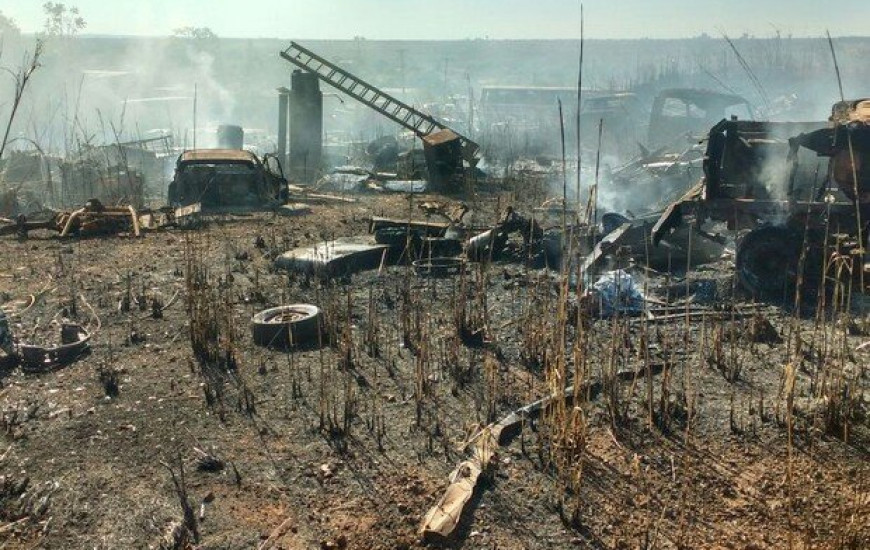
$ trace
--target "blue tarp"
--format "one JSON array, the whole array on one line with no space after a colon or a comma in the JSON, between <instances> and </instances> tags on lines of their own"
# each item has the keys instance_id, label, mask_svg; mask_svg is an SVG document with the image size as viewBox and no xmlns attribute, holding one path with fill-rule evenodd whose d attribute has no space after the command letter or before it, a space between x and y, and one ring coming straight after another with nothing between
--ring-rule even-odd
<instances>
[{"instance_id":1,"label":"blue tarp","mask_svg":"<svg viewBox=\"0 0 870 550\"><path fill-rule=\"evenodd\" d=\"M617 314L630 315L640 314L644 311L645 298L642 292L638 287L630 274L623 270L614 270L602 275L593 286L600 301L602 317L609 317Z\"/></svg>"}]
</instances>

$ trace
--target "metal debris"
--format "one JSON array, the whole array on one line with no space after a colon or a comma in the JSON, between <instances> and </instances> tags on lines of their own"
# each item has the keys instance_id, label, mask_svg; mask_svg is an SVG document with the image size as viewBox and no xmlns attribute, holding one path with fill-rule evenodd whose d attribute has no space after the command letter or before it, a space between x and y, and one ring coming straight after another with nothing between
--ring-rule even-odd
<instances>
[{"instance_id":1,"label":"metal debris","mask_svg":"<svg viewBox=\"0 0 870 550\"><path fill-rule=\"evenodd\" d=\"M870 171L862 161L870 156L870 99L837 103L833 108L829 123L785 123L729 120L720 122L710 130L704 167L705 177L695 188L668 208L652 229L653 242L658 243L690 219L695 225L709 219L726 221L730 229L751 229L736 246L737 275L743 287L761 298L781 299L794 293L799 281L807 289L817 288L823 281L822 258L829 253L848 256L862 253L864 246L856 237L866 235L870 209ZM819 157L827 158L827 177L818 182Z\"/></svg>"},{"instance_id":2,"label":"metal debris","mask_svg":"<svg viewBox=\"0 0 870 550\"><path fill-rule=\"evenodd\" d=\"M68 323L61 326L61 345L52 347L29 344L19 344L18 350L22 363L25 367L33 369L45 369L68 364L76 360L89 349L90 333L84 328L77 324Z\"/></svg>"}]
</instances>

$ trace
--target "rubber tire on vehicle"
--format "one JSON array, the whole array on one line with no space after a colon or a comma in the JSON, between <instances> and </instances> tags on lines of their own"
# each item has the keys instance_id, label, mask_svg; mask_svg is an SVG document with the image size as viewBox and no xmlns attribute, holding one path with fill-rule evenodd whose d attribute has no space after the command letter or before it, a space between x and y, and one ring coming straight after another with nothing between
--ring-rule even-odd
<instances>
[{"instance_id":1,"label":"rubber tire on vehicle","mask_svg":"<svg viewBox=\"0 0 870 550\"><path fill-rule=\"evenodd\" d=\"M293 304L266 309L255 314L251 320L251 326L252 336L255 343L262 346L285 349L294 348L308 348L319 347L322 339L322 313L319 307L309 304Z\"/></svg>"},{"instance_id":2,"label":"rubber tire on vehicle","mask_svg":"<svg viewBox=\"0 0 870 550\"><path fill-rule=\"evenodd\" d=\"M735 267L739 282L747 290L762 299L774 300L791 298L794 294L798 277L798 267L803 236L787 227L769 225L752 230L740 240L736 250Z\"/></svg>"}]
</instances>

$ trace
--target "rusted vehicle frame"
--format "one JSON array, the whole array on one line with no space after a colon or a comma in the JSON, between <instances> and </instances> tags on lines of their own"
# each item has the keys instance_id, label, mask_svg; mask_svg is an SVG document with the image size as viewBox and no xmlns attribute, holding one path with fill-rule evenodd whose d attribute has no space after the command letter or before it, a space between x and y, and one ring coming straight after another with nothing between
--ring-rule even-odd
<instances>
[{"instance_id":1,"label":"rusted vehicle frame","mask_svg":"<svg viewBox=\"0 0 870 550\"><path fill-rule=\"evenodd\" d=\"M174 177L169 187L168 202L175 206L186 206L191 204L200 203L203 212L246 211L271 208L276 207L286 200L287 184L280 162L274 155L266 155L261 159L255 154L246 150L223 149L199 149L184 151L177 159ZM237 178L248 181L245 196L226 197L227 187ZM243 175L225 174L218 174L218 166L246 166L252 173ZM198 165L203 165L202 173L196 173L189 169ZM229 190L229 193L238 193L245 184L244 180L239 188ZM233 198L244 199L239 202L232 202Z\"/></svg>"},{"instance_id":2,"label":"rusted vehicle frame","mask_svg":"<svg viewBox=\"0 0 870 550\"><path fill-rule=\"evenodd\" d=\"M139 219L139 214L133 206L105 207L97 199L91 199L84 207L71 211L54 212L48 219L32 221L22 214L17 217L15 222L0 226L0 235L17 234L22 237L26 237L29 231L40 229L47 229L57 231L61 237L66 237L76 234L86 234L91 235L119 233L128 231L132 235L137 237L141 235L141 229Z\"/></svg>"}]
</instances>

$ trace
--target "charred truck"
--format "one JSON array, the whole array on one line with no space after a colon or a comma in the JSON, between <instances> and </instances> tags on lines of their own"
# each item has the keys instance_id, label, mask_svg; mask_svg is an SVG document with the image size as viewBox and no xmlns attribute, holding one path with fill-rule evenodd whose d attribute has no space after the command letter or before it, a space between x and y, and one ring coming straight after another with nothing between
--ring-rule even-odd
<instances>
[{"instance_id":1,"label":"charred truck","mask_svg":"<svg viewBox=\"0 0 870 550\"><path fill-rule=\"evenodd\" d=\"M183 152L178 158L173 179L169 186L168 202L175 207L200 203L202 212L252 211L274 208L287 200L288 186L280 163L275 155L265 155L262 160L254 153L239 149L198 149Z\"/></svg>"},{"instance_id":2,"label":"charred truck","mask_svg":"<svg viewBox=\"0 0 870 550\"><path fill-rule=\"evenodd\" d=\"M653 242L657 243L675 228L684 223L700 225L708 220L725 221L731 230L750 230L738 240L735 260L737 276L742 286L760 298L775 300L791 298L798 287L809 293L820 287L826 278L847 272L858 278L863 272L870 214L870 99L835 103L829 121L812 124L724 120L713 127L709 134L701 181L679 200L669 206L652 229Z\"/></svg>"}]
</instances>

